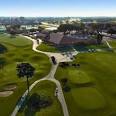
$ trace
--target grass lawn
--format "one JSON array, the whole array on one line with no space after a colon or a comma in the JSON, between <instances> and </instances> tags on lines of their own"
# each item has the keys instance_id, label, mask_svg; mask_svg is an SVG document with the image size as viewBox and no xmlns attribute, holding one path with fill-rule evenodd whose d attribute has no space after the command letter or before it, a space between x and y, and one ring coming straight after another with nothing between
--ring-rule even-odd
<instances>
[{"instance_id":1,"label":"grass lawn","mask_svg":"<svg viewBox=\"0 0 116 116\"><path fill-rule=\"evenodd\" d=\"M109 41L109 43L112 47L116 49L116 40L113 40Z\"/></svg>"},{"instance_id":2,"label":"grass lawn","mask_svg":"<svg viewBox=\"0 0 116 116\"><path fill-rule=\"evenodd\" d=\"M74 48L78 51L88 51L90 49L108 49L107 45L106 44L103 44L99 45L85 45L87 46L83 45L74 45Z\"/></svg>"},{"instance_id":3,"label":"grass lawn","mask_svg":"<svg viewBox=\"0 0 116 116\"><path fill-rule=\"evenodd\" d=\"M73 51L75 48L76 50L81 52L82 51L88 51L90 49L105 49L103 50L107 49L106 50L108 49L107 45L103 44L99 45L90 45L86 46L82 45L66 46L61 46L63 47L59 46L61 47L55 47L55 46L48 43L43 43L39 46L38 47L37 49L45 52L62 52Z\"/></svg>"},{"instance_id":4,"label":"grass lawn","mask_svg":"<svg viewBox=\"0 0 116 116\"><path fill-rule=\"evenodd\" d=\"M116 53L110 52L100 52L98 53L88 53L78 54L74 62L72 63L79 63L80 65L80 67L75 68L71 66L69 67L63 68L59 67L55 75L57 79L61 81L61 79L66 78L68 79L67 85L72 89L68 92L64 92L65 96L69 111L71 116L116 116L116 73L115 69L116 65L115 59L116 61Z\"/></svg>"},{"instance_id":5,"label":"grass lawn","mask_svg":"<svg viewBox=\"0 0 116 116\"><path fill-rule=\"evenodd\" d=\"M93 45L87 46L87 48L92 49L108 49L108 46L104 43L100 45Z\"/></svg>"},{"instance_id":6,"label":"grass lawn","mask_svg":"<svg viewBox=\"0 0 116 116\"><path fill-rule=\"evenodd\" d=\"M43 42L40 46L39 45L37 49L42 51L49 52L58 52L59 50L54 46L50 44L46 43Z\"/></svg>"},{"instance_id":7,"label":"grass lawn","mask_svg":"<svg viewBox=\"0 0 116 116\"><path fill-rule=\"evenodd\" d=\"M56 88L55 84L49 81L44 81L42 82L41 82L34 87L31 92L31 95L35 93L36 93L43 96L50 96L53 101L52 105L40 110L41 111L36 112L34 116L58 116L63 116L62 110L59 102L55 96L54 97L55 88ZM26 106L23 112L19 112L18 115L19 116L32 116L34 115L31 115L31 111L30 113L26 108L28 107Z\"/></svg>"},{"instance_id":8,"label":"grass lawn","mask_svg":"<svg viewBox=\"0 0 116 116\"><path fill-rule=\"evenodd\" d=\"M79 107L86 110L91 110L105 108L103 107L107 104L106 103L103 96L94 88L88 87L85 87L81 88L76 89L78 88L76 88L71 91L72 93L72 97L73 97L75 102L77 102L76 105L77 103Z\"/></svg>"},{"instance_id":9,"label":"grass lawn","mask_svg":"<svg viewBox=\"0 0 116 116\"><path fill-rule=\"evenodd\" d=\"M7 34L0 34L0 43L3 42L7 44L11 44L12 45L21 47L30 45L33 43L29 40L28 40L25 38L18 36L17 36L13 38L9 37L11 36ZM9 38L10 38L10 39L9 40Z\"/></svg>"},{"instance_id":10,"label":"grass lawn","mask_svg":"<svg viewBox=\"0 0 116 116\"><path fill-rule=\"evenodd\" d=\"M30 80L30 84L34 82L36 80L41 78L49 73L51 66L50 62L48 57L42 54L37 53L31 50L32 45L31 41L29 41L25 39L20 37L12 38L8 37L7 35L0 35L0 44L4 45L7 49L8 49L6 53L2 54L0 54L0 58L1 57L6 59L6 64L2 70L0 70L0 91L2 91L6 85L7 86L9 84L14 84L18 87L17 88L11 96L4 98L0 97L0 112L1 116L9 116L13 110L15 106L17 101L21 96L26 89L26 84L25 79L19 79L16 74L16 66L17 62L28 62L33 65L36 69L35 75L34 75L33 79ZM11 39L16 39L18 40L13 40L12 41L11 43ZM18 42L16 41L19 41L20 41L19 44L18 45ZM23 41L21 45L21 40ZM20 40L17 38L22 39ZM4 36L4 40L3 38ZM5 37L6 36L6 39Z\"/></svg>"}]
</instances>

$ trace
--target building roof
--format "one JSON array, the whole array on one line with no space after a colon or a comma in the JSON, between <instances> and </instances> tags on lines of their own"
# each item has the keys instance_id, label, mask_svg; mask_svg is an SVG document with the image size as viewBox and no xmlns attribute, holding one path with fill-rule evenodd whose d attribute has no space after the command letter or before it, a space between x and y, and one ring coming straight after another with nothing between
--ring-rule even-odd
<instances>
[{"instance_id":1,"label":"building roof","mask_svg":"<svg viewBox=\"0 0 116 116\"><path fill-rule=\"evenodd\" d=\"M80 34L76 35L64 35L63 33L57 32L59 33L51 33L50 36L50 40L49 41L55 44L67 45L74 44L79 44L77 43L82 44L95 44L96 43L96 39L91 39L90 36L85 34L85 35Z\"/></svg>"},{"instance_id":2,"label":"building roof","mask_svg":"<svg viewBox=\"0 0 116 116\"><path fill-rule=\"evenodd\" d=\"M61 32L57 32L59 33L51 33L50 36L50 40L49 41L56 44L60 44L60 42L64 36L65 35Z\"/></svg>"}]
</instances>

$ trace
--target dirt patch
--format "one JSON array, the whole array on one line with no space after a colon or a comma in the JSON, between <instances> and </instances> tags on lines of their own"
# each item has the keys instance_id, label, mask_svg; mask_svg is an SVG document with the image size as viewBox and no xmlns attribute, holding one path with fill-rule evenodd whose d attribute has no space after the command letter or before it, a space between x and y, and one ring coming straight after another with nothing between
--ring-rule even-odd
<instances>
[{"instance_id":1,"label":"dirt patch","mask_svg":"<svg viewBox=\"0 0 116 116\"><path fill-rule=\"evenodd\" d=\"M0 92L0 97L7 97L13 94L13 91L4 91Z\"/></svg>"}]
</instances>

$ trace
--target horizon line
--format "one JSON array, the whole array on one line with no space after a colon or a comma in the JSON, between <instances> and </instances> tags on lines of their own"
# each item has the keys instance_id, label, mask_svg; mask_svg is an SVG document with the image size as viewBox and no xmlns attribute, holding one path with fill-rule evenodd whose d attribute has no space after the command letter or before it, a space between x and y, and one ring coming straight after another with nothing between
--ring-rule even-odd
<instances>
[{"instance_id":1,"label":"horizon line","mask_svg":"<svg viewBox=\"0 0 116 116\"><path fill-rule=\"evenodd\" d=\"M102 17L100 18L104 17L108 18L112 17L110 18L116 18L116 16L0 16L1 17L12 17L10 18L17 17L28 17L32 18L30 17L35 18L40 18L38 17L43 18L45 18L43 17L50 18L48 17L55 18L53 17L58 18L64 18L62 17L66 18L64 17L69 18L67 17L72 18L82 18L80 17L85 18L83 17L87 18L85 17L89 18L90 17L97 17L95 18L100 17L98 18Z\"/></svg>"}]
</instances>

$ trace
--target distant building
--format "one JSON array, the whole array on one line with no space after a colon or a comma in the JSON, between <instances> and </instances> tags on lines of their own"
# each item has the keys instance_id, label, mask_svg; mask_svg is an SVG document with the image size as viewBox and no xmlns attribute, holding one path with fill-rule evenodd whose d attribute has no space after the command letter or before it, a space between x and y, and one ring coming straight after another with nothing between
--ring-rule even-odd
<instances>
[{"instance_id":1,"label":"distant building","mask_svg":"<svg viewBox=\"0 0 116 116\"><path fill-rule=\"evenodd\" d=\"M62 21L63 24L67 24L68 23L69 24L73 24L75 22L76 23L80 23L81 21L81 19L79 18L70 18Z\"/></svg>"},{"instance_id":2,"label":"distant building","mask_svg":"<svg viewBox=\"0 0 116 116\"><path fill-rule=\"evenodd\" d=\"M21 25L20 29L21 27L21 29L25 28L27 30L34 29L38 29L38 25L33 25L35 26L29 25Z\"/></svg>"},{"instance_id":3,"label":"distant building","mask_svg":"<svg viewBox=\"0 0 116 116\"><path fill-rule=\"evenodd\" d=\"M70 23L75 22L81 22L81 19L79 18L71 18L68 20Z\"/></svg>"},{"instance_id":4,"label":"distant building","mask_svg":"<svg viewBox=\"0 0 116 116\"><path fill-rule=\"evenodd\" d=\"M42 33L37 33L36 36L38 38L45 38L46 36L46 34Z\"/></svg>"},{"instance_id":5,"label":"distant building","mask_svg":"<svg viewBox=\"0 0 116 116\"><path fill-rule=\"evenodd\" d=\"M86 45L97 44L97 39L92 39L88 37L78 37L74 36L76 37L68 36L64 36L60 42L61 45L71 45L76 44L81 45L82 44Z\"/></svg>"},{"instance_id":6,"label":"distant building","mask_svg":"<svg viewBox=\"0 0 116 116\"><path fill-rule=\"evenodd\" d=\"M0 32L5 32L6 30L5 26L1 25L0 26Z\"/></svg>"},{"instance_id":7,"label":"distant building","mask_svg":"<svg viewBox=\"0 0 116 116\"><path fill-rule=\"evenodd\" d=\"M93 39L88 35L76 34L78 35L64 35L64 33L60 32L56 32L58 33L51 33L50 35L49 42L59 45L64 45L79 44L97 44L97 39Z\"/></svg>"},{"instance_id":8,"label":"distant building","mask_svg":"<svg viewBox=\"0 0 116 116\"><path fill-rule=\"evenodd\" d=\"M59 33L52 33L51 32L49 41L55 44L60 44L61 40L63 39L64 35L62 32L57 32Z\"/></svg>"},{"instance_id":9,"label":"distant building","mask_svg":"<svg viewBox=\"0 0 116 116\"><path fill-rule=\"evenodd\" d=\"M36 39L39 38L43 39L45 42L47 38L48 41L49 35L49 31L44 30L40 32L38 31L30 32L29 31L27 35L32 37Z\"/></svg>"}]
</instances>

